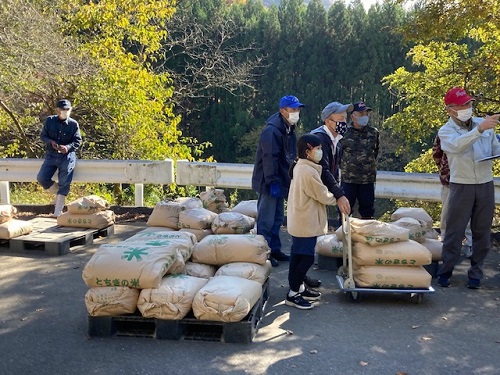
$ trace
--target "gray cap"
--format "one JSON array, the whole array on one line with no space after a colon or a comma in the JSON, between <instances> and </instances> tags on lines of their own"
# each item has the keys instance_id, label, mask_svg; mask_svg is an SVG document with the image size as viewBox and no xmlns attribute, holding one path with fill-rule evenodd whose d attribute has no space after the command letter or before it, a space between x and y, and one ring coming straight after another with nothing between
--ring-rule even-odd
<instances>
[{"instance_id":1,"label":"gray cap","mask_svg":"<svg viewBox=\"0 0 500 375\"><path fill-rule=\"evenodd\" d=\"M321 113L321 117L322 121L325 121L330 115L335 113L350 112L353 110L353 104L344 104L337 102L331 102L323 109Z\"/></svg>"}]
</instances>

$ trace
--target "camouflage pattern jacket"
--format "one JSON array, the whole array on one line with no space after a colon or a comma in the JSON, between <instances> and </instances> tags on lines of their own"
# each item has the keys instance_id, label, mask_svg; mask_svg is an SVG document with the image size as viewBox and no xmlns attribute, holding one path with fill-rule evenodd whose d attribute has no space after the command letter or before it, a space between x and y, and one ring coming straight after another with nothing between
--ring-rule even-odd
<instances>
[{"instance_id":1,"label":"camouflage pattern jacket","mask_svg":"<svg viewBox=\"0 0 500 375\"><path fill-rule=\"evenodd\" d=\"M357 129L350 125L340 141L342 145L343 152L341 174L342 172L342 182L358 184L367 184L376 182L377 165L376 161L379 150L379 130L369 125L359 129Z\"/></svg>"}]
</instances>

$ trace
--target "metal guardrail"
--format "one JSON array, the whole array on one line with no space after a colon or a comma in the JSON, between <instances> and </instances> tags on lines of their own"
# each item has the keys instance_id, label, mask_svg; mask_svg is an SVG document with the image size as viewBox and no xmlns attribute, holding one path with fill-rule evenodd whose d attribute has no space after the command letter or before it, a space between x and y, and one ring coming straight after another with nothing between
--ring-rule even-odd
<instances>
[{"instance_id":1,"label":"metal guardrail","mask_svg":"<svg viewBox=\"0 0 500 375\"><path fill-rule=\"evenodd\" d=\"M251 179L254 165L177 161L176 182L179 185L190 185L247 189L251 189ZM379 198L383 198L409 200L420 200L441 202L441 186L438 174L412 173L385 171L378 171L375 192L375 196ZM498 205L500 202L500 178L494 178L495 190L495 200Z\"/></svg>"},{"instance_id":2,"label":"metal guardrail","mask_svg":"<svg viewBox=\"0 0 500 375\"><path fill-rule=\"evenodd\" d=\"M173 160L169 159L162 161L130 160L92 160L78 159L76 165L73 180L73 182L94 183L124 183L135 184L135 204L138 206L143 206L143 184L170 184L175 182ZM10 203L9 182L35 182L39 170L43 162L43 159L28 159L4 158L0 161L0 195L2 203ZM57 180L57 173L53 178Z\"/></svg>"},{"instance_id":3,"label":"metal guardrail","mask_svg":"<svg viewBox=\"0 0 500 375\"><path fill-rule=\"evenodd\" d=\"M124 160L90 160L78 159L73 181L91 183L133 183L136 187L135 206L143 206L143 184L165 184L190 185L210 187L247 189L251 189L251 179L254 165L246 164L239 164L177 161L174 180L174 162L170 159L162 161ZM383 198L407 200L441 201L441 185L437 174L412 173L383 171L378 171L375 192L376 198ZM0 191L1 203L10 203L8 182L35 182L37 173L43 161L42 159L0 159ZM495 177L495 202L500 205L500 179Z\"/></svg>"}]
</instances>

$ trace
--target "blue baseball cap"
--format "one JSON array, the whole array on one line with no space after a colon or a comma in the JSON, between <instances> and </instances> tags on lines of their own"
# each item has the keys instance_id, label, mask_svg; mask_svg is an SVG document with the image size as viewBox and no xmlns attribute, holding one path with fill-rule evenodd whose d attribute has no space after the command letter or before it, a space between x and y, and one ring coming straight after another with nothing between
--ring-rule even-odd
<instances>
[{"instance_id":1,"label":"blue baseball cap","mask_svg":"<svg viewBox=\"0 0 500 375\"><path fill-rule=\"evenodd\" d=\"M286 107L295 108L302 107L306 106L304 104L300 103L297 97L290 95L289 95L281 98L279 107L280 109Z\"/></svg>"}]
</instances>

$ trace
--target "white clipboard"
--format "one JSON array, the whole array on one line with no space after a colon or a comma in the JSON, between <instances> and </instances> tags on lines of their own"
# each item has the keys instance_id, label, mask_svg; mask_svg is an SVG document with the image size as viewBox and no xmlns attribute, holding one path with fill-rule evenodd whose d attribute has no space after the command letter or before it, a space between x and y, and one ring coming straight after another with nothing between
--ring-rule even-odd
<instances>
[{"instance_id":1,"label":"white clipboard","mask_svg":"<svg viewBox=\"0 0 500 375\"><path fill-rule=\"evenodd\" d=\"M496 154L498 155L495 155L487 157L477 160L477 162L488 161L486 160L491 160L495 159L500 158L500 154Z\"/></svg>"}]
</instances>

